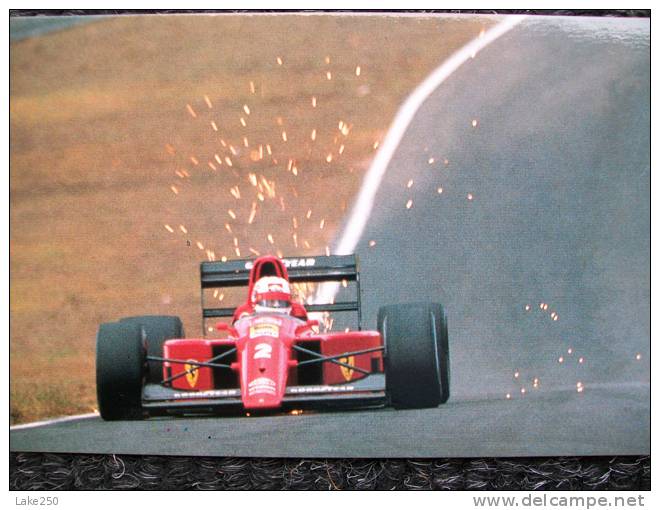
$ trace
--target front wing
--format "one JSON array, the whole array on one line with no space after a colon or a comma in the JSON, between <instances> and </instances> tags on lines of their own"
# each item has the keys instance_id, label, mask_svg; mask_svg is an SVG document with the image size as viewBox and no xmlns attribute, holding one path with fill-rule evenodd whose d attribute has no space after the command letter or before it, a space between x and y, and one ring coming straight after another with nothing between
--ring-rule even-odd
<instances>
[{"instance_id":1,"label":"front wing","mask_svg":"<svg viewBox=\"0 0 660 510\"><path fill-rule=\"evenodd\" d=\"M381 407L387 404L387 397L385 389L385 374L375 373L349 384L288 386L280 410L301 409L325 409L371 407ZM148 384L143 387L142 407L152 415L165 414L198 414L221 413L240 413L244 411L239 388L199 391L180 391L157 384Z\"/></svg>"}]
</instances>

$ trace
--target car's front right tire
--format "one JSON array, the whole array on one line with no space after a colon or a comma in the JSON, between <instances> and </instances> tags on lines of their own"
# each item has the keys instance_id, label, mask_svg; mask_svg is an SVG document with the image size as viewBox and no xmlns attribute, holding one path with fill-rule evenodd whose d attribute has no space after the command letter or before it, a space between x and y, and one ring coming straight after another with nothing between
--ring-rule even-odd
<instances>
[{"instance_id":1,"label":"car's front right tire","mask_svg":"<svg viewBox=\"0 0 660 510\"><path fill-rule=\"evenodd\" d=\"M101 324L97 335L96 354L96 371L97 397L100 414L104 420L133 420L143 418L143 412L141 403L143 382L145 374L145 348L143 343L141 327L137 324L117 322Z\"/></svg>"},{"instance_id":2,"label":"car's front right tire","mask_svg":"<svg viewBox=\"0 0 660 510\"><path fill-rule=\"evenodd\" d=\"M135 324L143 328L145 339L147 356L163 357L163 345L167 340L184 338L184 332L182 322L178 316L164 316L150 315L148 316L136 316L121 319L120 323L128 323ZM148 360L147 365L148 372L146 378L149 383L159 384L163 379L163 362L154 360Z\"/></svg>"}]
</instances>

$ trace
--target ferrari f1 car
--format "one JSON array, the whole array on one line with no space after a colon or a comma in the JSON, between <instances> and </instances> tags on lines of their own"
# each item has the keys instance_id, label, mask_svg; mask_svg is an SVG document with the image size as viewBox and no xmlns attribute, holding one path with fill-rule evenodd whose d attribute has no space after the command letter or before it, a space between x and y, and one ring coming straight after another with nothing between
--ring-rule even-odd
<instances>
[{"instance_id":1,"label":"ferrari f1 car","mask_svg":"<svg viewBox=\"0 0 660 510\"><path fill-rule=\"evenodd\" d=\"M449 362L447 320L441 304L419 303L383 306L378 312L377 331L361 330L360 280L356 256L349 255L285 259L268 256L251 259L201 263L203 331L208 331L208 321L219 321L215 328L225 333L213 338L185 338L181 320L171 316L147 316L124 318L117 322L101 324L97 335L96 368L98 404L101 416L107 420L141 419L149 416L171 414L247 413L290 410L392 406L396 408L424 408L437 406L449 399ZM333 285L337 296L351 294L348 299L327 299L328 303L300 304L291 299L290 283ZM307 315L347 312L357 316L358 330L319 332L318 321L309 319ZM236 308L207 306L209 290L244 286L248 288L246 303Z\"/></svg>"}]
</instances>

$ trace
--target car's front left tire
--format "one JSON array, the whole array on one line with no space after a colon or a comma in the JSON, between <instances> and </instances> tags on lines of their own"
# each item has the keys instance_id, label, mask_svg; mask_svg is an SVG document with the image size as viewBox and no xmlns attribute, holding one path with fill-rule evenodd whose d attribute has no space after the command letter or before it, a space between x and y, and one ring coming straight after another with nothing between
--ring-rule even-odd
<instances>
[{"instance_id":1,"label":"car's front left tire","mask_svg":"<svg viewBox=\"0 0 660 510\"><path fill-rule=\"evenodd\" d=\"M436 407L449 399L449 354L447 320L443 307L437 303L411 303L381 307L378 316L378 328L385 346L385 366L386 388L391 403L396 409Z\"/></svg>"}]
</instances>

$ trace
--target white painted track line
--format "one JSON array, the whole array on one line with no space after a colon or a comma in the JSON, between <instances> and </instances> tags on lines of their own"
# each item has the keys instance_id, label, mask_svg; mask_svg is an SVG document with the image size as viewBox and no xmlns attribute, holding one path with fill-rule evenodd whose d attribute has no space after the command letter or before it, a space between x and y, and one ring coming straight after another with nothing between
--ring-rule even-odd
<instances>
[{"instance_id":1,"label":"white painted track line","mask_svg":"<svg viewBox=\"0 0 660 510\"><path fill-rule=\"evenodd\" d=\"M38 427L83 419L97 417L100 415L97 413L88 413L86 414L76 415L57 418L42 421L34 422L12 426L10 427L10 431L26 429Z\"/></svg>"},{"instance_id":2,"label":"white painted track line","mask_svg":"<svg viewBox=\"0 0 660 510\"><path fill-rule=\"evenodd\" d=\"M346 227L334 251L335 254L342 255L353 253L361 236L373 207L374 199L389 164L410 123L421 106L437 87L453 74L459 67L481 50L513 28L523 20L526 16L507 16L504 20L457 51L425 79L406 100L400 108L394 119L383 143L365 177L357 199Z\"/></svg>"},{"instance_id":3,"label":"white painted track line","mask_svg":"<svg viewBox=\"0 0 660 510\"><path fill-rule=\"evenodd\" d=\"M484 48L509 31L527 17L520 15L511 15L457 51L430 74L412 93L400 107L380 148L372 164L367 172L345 228L333 251L334 254L343 255L354 253L372 211L375 197L391 160L407 129L420 107L433 92L463 64ZM321 284L313 302L326 303L331 301L337 294L340 286L336 283Z\"/></svg>"}]
</instances>

